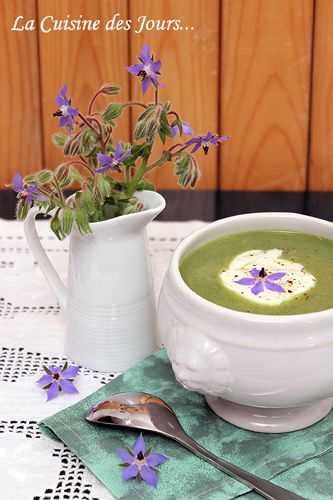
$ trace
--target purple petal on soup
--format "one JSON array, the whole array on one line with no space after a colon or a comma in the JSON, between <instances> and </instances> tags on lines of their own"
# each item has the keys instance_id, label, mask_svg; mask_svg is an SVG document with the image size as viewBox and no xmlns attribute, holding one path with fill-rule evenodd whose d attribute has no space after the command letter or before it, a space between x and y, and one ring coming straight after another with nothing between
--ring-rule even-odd
<instances>
[{"instance_id":1,"label":"purple petal on soup","mask_svg":"<svg viewBox=\"0 0 333 500\"><path fill-rule=\"evenodd\" d=\"M78 367L80 366L73 366L75 365L71 366L62 371L62 377L67 379L69 378L73 378L77 375L80 368Z\"/></svg>"},{"instance_id":2,"label":"purple petal on soup","mask_svg":"<svg viewBox=\"0 0 333 500\"><path fill-rule=\"evenodd\" d=\"M284 293L285 291L285 289L281 286L275 283L271 283L270 281L266 279L265 282L265 286L268 290L280 293Z\"/></svg>"},{"instance_id":3,"label":"purple petal on soup","mask_svg":"<svg viewBox=\"0 0 333 500\"><path fill-rule=\"evenodd\" d=\"M151 486L156 487L157 485L158 480L156 472L152 469L146 465L144 465L140 470L140 475L145 482Z\"/></svg>"},{"instance_id":4,"label":"purple petal on soup","mask_svg":"<svg viewBox=\"0 0 333 500\"><path fill-rule=\"evenodd\" d=\"M255 268L254 268L250 270L250 274L254 277L258 277L259 273L259 270Z\"/></svg>"},{"instance_id":5,"label":"purple petal on soup","mask_svg":"<svg viewBox=\"0 0 333 500\"><path fill-rule=\"evenodd\" d=\"M266 278L272 281L278 280L283 278L286 274L285 272L279 272L271 274Z\"/></svg>"},{"instance_id":6,"label":"purple petal on soup","mask_svg":"<svg viewBox=\"0 0 333 500\"><path fill-rule=\"evenodd\" d=\"M140 63L141 64L134 64L127 67L128 72L135 75L136 77L143 69L144 65Z\"/></svg>"},{"instance_id":7,"label":"purple petal on soup","mask_svg":"<svg viewBox=\"0 0 333 500\"><path fill-rule=\"evenodd\" d=\"M63 392L71 394L77 393L79 392L75 386L74 387L73 383L68 380L61 379L59 382L59 384Z\"/></svg>"},{"instance_id":8,"label":"purple petal on soup","mask_svg":"<svg viewBox=\"0 0 333 500\"><path fill-rule=\"evenodd\" d=\"M139 471L138 466L135 464L133 464L123 470L122 473L122 477L124 480L128 480L132 478L136 477Z\"/></svg>"},{"instance_id":9,"label":"purple petal on soup","mask_svg":"<svg viewBox=\"0 0 333 500\"><path fill-rule=\"evenodd\" d=\"M141 452L143 455L145 452L145 445L142 433L140 433L134 445L133 450L132 450L134 455L136 456Z\"/></svg>"},{"instance_id":10,"label":"purple petal on soup","mask_svg":"<svg viewBox=\"0 0 333 500\"><path fill-rule=\"evenodd\" d=\"M47 392L47 401L51 400L57 397L59 392L58 387L58 385L55 381L50 387Z\"/></svg>"},{"instance_id":11,"label":"purple petal on soup","mask_svg":"<svg viewBox=\"0 0 333 500\"><path fill-rule=\"evenodd\" d=\"M146 462L150 467L157 466L164 463L168 460L168 457L165 456L159 453L157 453L153 452L146 457Z\"/></svg>"},{"instance_id":12,"label":"purple petal on soup","mask_svg":"<svg viewBox=\"0 0 333 500\"><path fill-rule=\"evenodd\" d=\"M255 284L257 280L254 278L243 278L234 282L241 285L249 286L251 285L255 285Z\"/></svg>"},{"instance_id":13,"label":"purple petal on soup","mask_svg":"<svg viewBox=\"0 0 333 500\"><path fill-rule=\"evenodd\" d=\"M251 290L251 292L255 295L257 295L263 292L264 290L264 286L262 282L263 281L258 281L253 287Z\"/></svg>"},{"instance_id":14,"label":"purple petal on soup","mask_svg":"<svg viewBox=\"0 0 333 500\"><path fill-rule=\"evenodd\" d=\"M151 83L151 78L144 78L142 81L142 90L144 94L148 89Z\"/></svg>"},{"instance_id":15,"label":"purple petal on soup","mask_svg":"<svg viewBox=\"0 0 333 500\"><path fill-rule=\"evenodd\" d=\"M53 382L53 377L52 376L48 374L44 374L41 378L36 381L37 384L43 385L47 385Z\"/></svg>"},{"instance_id":16,"label":"purple petal on soup","mask_svg":"<svg viewBox=\"0 0 333 500\"><path fill-rule=\"evenodd\" d=\"M132 455L122 448L116 448L115 451L117 455L123 462L123 463L131 465L130 464L136 459Z\"/></svg>"}]
</instances>

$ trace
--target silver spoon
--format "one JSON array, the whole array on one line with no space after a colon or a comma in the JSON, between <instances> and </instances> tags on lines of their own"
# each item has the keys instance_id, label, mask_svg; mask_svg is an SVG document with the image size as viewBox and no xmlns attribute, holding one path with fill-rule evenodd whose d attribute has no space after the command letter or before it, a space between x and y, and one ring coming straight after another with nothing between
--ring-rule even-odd
<instances>
[{"instance_id":1,"label":"silver spoon","mask_svg":"<svg viewBox=\"0 0 333 500\"><path fill-rule=\"evenodd\" d=\"M111 399L103 401L92 407L86 418L89 422L94 423L138 429L157 433L172 439L225 473L248 486L264 497L270 500L299 500L304 498L295 494L268 481L252 474L216 456L201 446L186 434L182 428L174 412L164 401L153 395L140 392L114 394Z\"/></svg>"}]
</instances>

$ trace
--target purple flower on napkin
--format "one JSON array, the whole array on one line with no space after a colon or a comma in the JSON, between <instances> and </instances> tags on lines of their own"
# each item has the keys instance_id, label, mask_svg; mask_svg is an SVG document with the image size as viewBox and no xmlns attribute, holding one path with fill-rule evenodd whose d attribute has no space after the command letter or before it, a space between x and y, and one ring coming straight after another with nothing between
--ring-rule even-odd
<instances>
[{"instance_id":1,"label":"purple flower on napkin","mask_svg":"<svg viewBox=\"0 0 333 500\"><path fill-rule=\"evenodd\" d=\"M209 146L213 145L217 145L219 142L223 142L228 140L231 138L228 136L219 136L210 132L209 131L206 135L202 136L196 136L192 138L185 143L187 145L192 145L194 146L191 152L194 153L201 147L203 148L205 154L207 154L209 149Z\"/></svg>"},{"instance_id":2,"label":"purple flower on napkin","mask_svg":"<svg viewBox=\"0 0 333 500\"><path fill-rule=\"evenodd\" d=\"M259 269L254 268L250 271L251 277L246 277L234 282L241 285L248 286L252 286L251 291L254 295L258 295L266 289L274 292L281 293L285 292L284 288L275 282L283 278L287 274L284 272L278 272L270 274L267 274L264 268Z\"/></svg>"},{"instance_id":3,"label":"purple flower on napkin","mask_svg":"<svg viewBox=\"0 0 333 500\"><path fill-rule=\"evenodd\" d=\"M146 44L141 50L139 58L140 64L134 64L128 67L128 72L134 75L142 78L142 90L144 94L152 84L156 88L160 85L159 78L160 73L161 61L160 60L154 61L151 51L150 46Z\"/></svg>"},{"instance_id":4,"label":"purple flower on napkin","mask_svg":"<svg viewBox=\"0 0 333 500\"><path fill-rule=\"evenodd\" d=\"M12 184L13 190L17 193L20 198L25 198L27 202L30 202L39 197L39 194L37 186L33 184L31 185L26 185L24 182L23 177L19 174L17 173L12 180Z\"/></svg>"},{"instance_id":5,"label":"purple flower on napkin","mask_svg":"<svg viewBox=\"0 0 333 500\"><path fill-rule=\"evenodd\" d=\"M127 159L130 154L130 151L125 151L120 143L118 143L115 150L114 154L110 156L100 153L97 154L97 159L101 166L96 169L96 173L103 173L110 169L111 170L121 172L119 164L123 162Z\"/></svg>"},{"instance_id":6,"label":"purple flower on napkin","mask_svg":"<svg viewBox=\"0 0 333 500\"><path fill-rule=\"evenodd\" d=\"M56 398L61 391L66 393L73 394L79 392L73 383L73 379L75 378L79 371L79 367L73 365L68 367L68 363L66 362L63 367L64 368L54 366L44 367L43 368L46 372L37 382L43 389L47 390L47 401Z\"/></svg>"},{"instance_id":7,"label":"purple flower on napkin","mask_svg":"<svg viewBox=\"0 0 333 500\"><path fill-rule=\"evenodd\" d=\"M56 97L55 101L59 108L53 115L59 117L59 123L60 127L65 127L69 129L73 128L75 118L79 113L78 109L71 106L71 99L66 97L67 91L67 85L64 85L60 90L58 95Z\"/></svg>"},{"instance_id":8,"label":"purple flower on napkin","mask_svg":"<svg viewBox=\"0 0 333 500\"><path fill-rule=\"evenodd\" d=\"M156 471L156 467L166 462L168 458L161 454L149 450L145 451L145 444L142 434L141 432L135 443L132 450L128 450L121 448L115 449L116 453L123 463L120 465L124 467L122 474L122 479L127 480L134 478L140 478L146 482L150 486L155 487L157 486L158 478Z\"/></svg>"}]
</instances>

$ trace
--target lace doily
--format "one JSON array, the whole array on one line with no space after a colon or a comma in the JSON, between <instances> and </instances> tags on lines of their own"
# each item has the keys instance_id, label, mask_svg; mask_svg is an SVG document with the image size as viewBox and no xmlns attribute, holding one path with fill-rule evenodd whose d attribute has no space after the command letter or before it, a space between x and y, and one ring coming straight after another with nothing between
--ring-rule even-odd
<instances>
[{"instance_id":1,"label":"lace doily","mask_svg":"<svg viewBox=\"0 0 333 500\"><path fill-rule=\"evenodd\" d=\"M34 384L42 373L42 366L53 363L58 365L66 360L63 350L64 325L60 309L37 265L33 260L24 238L22 222L0 220L0 460L1 500L111 500L112 496L66 446L41 435L37 422L78 401L114 378L116 374L102 373L82 368L75 384L81 393L77 395L64 395L46 403L45 394ZM153 222L148 229L155 290L157 296L172 252L182 238L205 223L194 221L184 223ZM51 232L47 222L38 222L38 231L44 247L62 277L66 279L68 241L59 242Z\"/></svg>"}]
</instances>

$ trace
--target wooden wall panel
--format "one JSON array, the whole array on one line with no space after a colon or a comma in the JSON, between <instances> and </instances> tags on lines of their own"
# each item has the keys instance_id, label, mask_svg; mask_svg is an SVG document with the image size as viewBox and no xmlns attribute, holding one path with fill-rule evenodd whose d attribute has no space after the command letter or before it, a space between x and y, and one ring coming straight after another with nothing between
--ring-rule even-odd
<instances>
[{"instance_id":1,"label":"wooden wall panel","mask_svg":"<svg viewBox=\"0 0 333 500\"><path fill-rule=\"evenodd\" d=\"M67 83L72 97L73 105L86 110L90 99L94 93L103 83L112 82L120 84L123 89L119 100L127 101L129 96L127 65L128 57L128 31L106 31L101 28L97 31L75 31L71 32L57 31L50 33L39 33L40 45L44 138L46 161L46 167L52 168L62 161L62 151L51 144L51 134L58 130L58 120L51 115L57 109L54 100L62 84ZM46 16L53 16L58 19L65 19L68 13L72 19L77 19L81 15L86 19L101 19L102 22L112 17L118 11L123 18L127 19L127 2L123 0L101 0L97 1L85 0L76 1L66 0L39 0L39 20ZM126 141L129 137L129 113L122 118L121 124L115 131L115 137ZM96 110L99 102L102 107L114 97L102 96L96 103Z\"/></svg>"},{"instance_id":2,"label":"wooden wall panel","mask_svg":"<svg viewBox=\"0 0 333 500\"><path fill-rule=\"evenodd\" d=\"M309 186L310 190L324 191L333 191L333 4L332 0L316 0L315 25L314 31L313 70L313 81L311 115L311 147L309 181Z\"/></svg>"},{"instance_id":3,"label":"wooden wall panel","mask_svg":"<svg viewBox=\"0 0 333 500\"><path fill-rule=\"evenodd\" d=\"M17 15L21 15L28 19L35 19L36 9L35 0L19 0L13 1L1 0L0 5L1 12L0 23L1 42L0 48L1 86L1 102L0 125L1 149L0 188L9 183L16 172L27 173L33 169L40 168L42 164L42 151L38 61L37 33L33 31L27 32L14 32L10 30Z\"/></svg>"},{"instance_id":4,"label":"wooden wall panel","mask_svg":"<svg viewBox=\"0 0 333 500\"><path fill-rule=\"evenodd\" d=\"M140 50L145 43L149 43L156 58L161 59L162 63L161 73L165 88L161 89L160 94L161 100L170 100L183 119L192 125L196 133L206 133L209 129L213 132L218 131L219 121L218 97L219 85L219 0L166 0L162 2L154 0L136 0L130 2L130 17L134 20L139 16L145 15L150 19L179 19L183 21L184 31L146 31L142 34L136 34L132 29L131 34L131 62L135 63ZM202 152L197 156L202 169L202 176L198 189L217 189L217 168L218 158L217 151L212 149L206 158ZM159 188L168 189L176 189L177 185L171 164L153 172L152 178ZM131 76L131 84L132 94L135 99L141 96L141 87L137 78ZM154 100L151 93L145 98L148 102ZM195 30L186 30L184 26L193 27Z\"/></svg>"},{"instance_id":5,"label":"wooden wall panel","mask_svg":"<svg viewBox=\"0 0 333 500\"><path fill-rule=\"evenodd\" d=\"M223 0L222 19L222 71L221 112L223 129L232 136L232 141L222 151L222 169L220 187L227 190L267 190L297 191L305 189L308 141L309 104L313 10L313 0Z\"/></svg>"}]
</instances>

